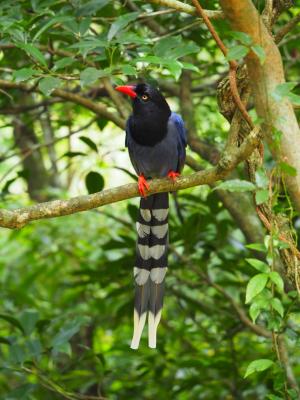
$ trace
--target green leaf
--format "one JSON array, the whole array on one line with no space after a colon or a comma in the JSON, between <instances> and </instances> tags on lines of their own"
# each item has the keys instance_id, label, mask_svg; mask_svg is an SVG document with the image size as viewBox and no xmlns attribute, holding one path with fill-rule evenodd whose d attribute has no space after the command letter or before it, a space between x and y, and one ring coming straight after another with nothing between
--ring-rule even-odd
<instances>
[{"instance_id":1,"label":"green leaf","mask_svg":"<svg viewBox=\"0 0 300 400\"><path fill-rule=\"evenodd\" d=\"M288 292L288 296L294 299L296 299L299 295L297 291L296 290L292 290Z\"/></svg>"},{"instance_id":2,"label":"green leaf","mask_svg":"<svg viewBox=\"0 0 300 400\"><path fill-rule=\"evenodd\" d=\"M293 93L289 93L287 96L290 101L291 101L293 105L298 106L300 106L300 96Z\"/></svg>"},{"instance_id":3,"label":"green leaf","mask_svg":"<svg viewBox=\"0 0 300 400\"><path fill-rule=\"evenodd\" d=\"M80 7L80 8L76 10L76 16L91 16L93 15L104 7L108 4L110 0L93 0L89 1L85 4Z\"/></svg>"},{"instance_id":4,"label":"green leaf","mask_svg":"<svg viewBox=\"0 0 300 400\"><path fill-rule=\"evenodd\" d=\"M102 175L97 172L92 171L88 173L85 179L85 181L86 187L89 193L90 194L102 191L104 187L104 179Z\"/></svg>"},{"instance_id":5,"label":"green leaf","mask_svg":"<svg viewBox=\"0 0 300 400\"><path fill-rule=\"evenodd\" d=\"M19 364L23 363L26 359L26 355L23 348L18 343L14 343L16 344L11 345L9 349L9 355L10 361L14 364Z\"/></svg>"},{"instance_id":6,"label":"green leaf","mask_svg":"<svg viewBox=\"0 0 300 400\"><path fill-rule=\"evenodd\" d=\"M185 69L193 71L199 73L200 71L200 69L196 66L192 64L184 62L182 62L183 69Z\"/></svg>"},{"instance_id":7,"label":"green leaf","mask_svg":"<svg viewBox=\"0 0 300 400\"><path fill-rule=\"evenodd\" d=\"M263 65L265 61L266 57L265 51L264 50L261 46L257 45L253 45L252 47L251 45L251 50L256 54L259 59L261 65Z\"/></svg>"},{"instance_id":8,"label":"green leaf","mask_svg":"<svg viewBox=\"0 0 300 400\"><path fill-rule=\"evenodd\" d=\"M20 322L15 318L10 315L6 314L2 313L4 314L0 314L0 319L2 319L8 322L12 325L19 329L23 334L24 332L24 330Z\"/></svg>"},{"instance_id":9,"label":"green leaf","mask_svg":"<svg viewBox=\"0 0 300 400\"><path fill-rule=\"evenodd\" d=\"M108 120L102 118L98 118L96 122L98 127L101 131L105 128L108 122Z\"/></svg>"},{"instance_id":10,"label":"green leaf","mask_svg":"<svg viewBox=\"0 0 300 400\"><path fill-rule=\"evenodd\" d=\"M250 248L248 249L256 250L261 252L265 252L266 250L265 246L263 244L259 243L250 243L252 244L248 244L244 247Z\"/></svg>"},{"instance_id":11,"label":"green leaf","mask_svg":"<svg viewBox=\"0 0 300 400\"><path fill-rule=\"evenodd\" d=\"M230 36L231 36L235 39L239 41L243 44L247 46L251 45L252 41L252 38L247 34L243 32L233 31L231 33L230 31Z\"/></svg>"},{"instance_id":12,"label":"green leaf","mask_svg":"<svg viewBox=\"0 0 300 400\"><path fill-rule=\"evenodd\" d=\"M89 138L85 136L81 136L78 138L93 150L97 153L98 153L98 149L96 144Z\"/></svg>"},{"instance_id":13,"label":"green leaf","mask_svg":"<svg viewBox=\"0 0 300 400\"><path fill-rule=\"evenodd\" d=\"M117 18L117 19L111 26L109 30L108 35L107 37L109 41L111 41L115 35L123 29L131 22L137 19L137 18L140 13L141 12L131 12L133 13L124 14Z\"/></svg>"},{"instance_id":14,"label":"green leaf","mask_svg":"<svg viewBox=\"0 0 300 400\"><path fill-rule=\"evenodd\" d=\"M284 283L281 277L278 272L274 271L273 271L269 273L269 276L271 280L276 286L278 290L278 291L282 293L284 289Z\"/></svg>"},{"instance_id":15,"label":"green leaf","mask_svg":"<svg viewBox=\"0 0 300 400\"><path fill-rule=\"evenodd\" d=\"M134 205L130 204L128 204L127 207L128 214L129 214L133 222L135 223L136 219L137 221L138 213L138 207Z\"/></svg>"},{"instance_id":16,"label":"green leaf","mask_svg":"<svg viewBox=\"0 0 300 400\"><path fill-rule=\"evenodd\" d=\"M50 343L51 347L55 347L63 345L69 341L80 329L80 328L86 321L85 319L81 318L75 318L75 319L71 321L66 323L60 330L58 334L54 336Z\"/></svg>"},{"instance_id":17,"label":"green leaf","mask_svg":"<svg viewBox=\"0 0 300 400\"><path fill-rule=\"evenodd\" d=\"M39 83L39 88L42 93L47 96L48 96L51 94L53 90L61 86L61 82L62 83L60 79L55 77L48 77L41 79Z\"/></svg>"},{"instance_id":18,"label":"green leaf","mask_svg":"<svg viewBox=\"0 0 300 400\"><path fill-rule=\"evenodd\" d=\"M76 151L72 152L71 151L64 153L62 157L67 157L72 158L78 156L86 156L86 154L82 152L74 152Z\"/></svg>"},{"instance_id":19,"label":"green leaf","mask_svg":"<svg viewBox=\"0 0 300 400\"><path fill-rule=\"evenodd\" d=\"M247 258L246 261L257 270L265 273L270 271L270 267L267 264L260 260L252 258Z\"/></svg>"},{"instance_id":20,"label":"green leaf","mask_svg":"<svg viewBox=\"0 0 300 400\"><path fill-rule=\"evenodd\" d=\"M68 47L71 49L78 49L81 53L85 55L90 51L94 50L98 48L103 48L107 47L108 43L107 41L91 38L93 39L89 38L80 41Z\"/></svg>"},{"instance_id":21,"label":"green leaf","mask_svg":"<svg viewBox=\"0 0 300 400\"><path fill-rule=\"evenodd\" d=\"M13 78L17 83L20 82L25 81L29 79L38 73L39 72L35 70L30 68L22 68L22 69L14 71L13 74Z\"/></svg>"},{"instance_id":22,"label":"green leaf","mask_svg":"<svg viewBox=\"0 0 300 400\"><path fill-rule=\"evenodd\" d=\"M280 300L281 299L275 298L274 297L271 301L271 304L274 309L274 311L275 309L282 318L284 314L284 309L282 304Z\"/></svg>"},{"instance_id":23,"label":"green leaf","mask_svg":"<svg viewBox=\"0 0 300 400\"><path fill-rule=\"evenodd\" d=\"M260 372L265 370L271 367L274 363L272 360L266 359L259 359L250 363L247 368L244 378L245 378L254 373L255 372Z\"/></svg>"},{"instance_id":24,"label":"green leaf","mask_svg":"<svg viewBox=\"0 0 300 400\"><path fill-rule=\"evenodd\" d=\"M18 47L25 51L28 55L32 57L39 63L45 67L47 67L47 63L45 58L41 51L33 45L31 44L26 44L20 43L22 44L17 44L17 48Z\"/></svg>"},{"instance_id":25,"label":"green leaf","mask_svg":"<svg viewBox=\"0 0 300 400\"><path fill-rule=\"evenodd\" d=\"M238 45L230 48L226 57L227 60L239 60L246 56L248 54L249 50L248 48L242 45Z\"/></svg>"},{"instance_id":26,"label":"green leaf","mask_svg":"<svg viewBox=\"0 0 300 400\"><path fill-rule=\"evenodd\" d=\"M93 67L89 67L80 73L80 83L82 87L93 84L95 82L100 78L107 75L107 73L101 70L99 70Z\"/></svg>"},{"instance_id":27,"label":"green leaf","mask_svg":"<svg viewBox=\"0 0 300 400\"><path fill-rule=\"evenodd\" d=\"M173 61L169 61L171 62L166 63L167 68L171 74L175 78L176 82L180 77L182 70L182 64L179 62L175 60Z\"/></svg>"},{"instance_id":28,"label":"green leaf","mask_svg":"<svg viewBox=\"0 0 300 400\"><path fill-rule=\"evenodd\" d=\"M255 180L256 184L259 188L264 189L268 188L269 180L267 175L264 169L258 169L255 173Z\"/></svg>"},{"instance_id":29,"label":"green leaf","mask_svg":"<svg viewBox=\"0 0 300 400\"><path fill-rule=\"evenodd\" d=\"M22 326L26 335L30 335L33 331L39 318L39 313L35 310L27 309L29 310L25 310L20 316L19 319Z\"/></svg>"},{"instance_id":30,"label":"green leaf","mask_svg":"<svg viewBox=\"0 0 300 400\"><path fill-rule=\"evenodd\" d=\"M26 346L28 351L29 356L32 358L37 358L41 355L42 351L42 348L41 343L39 339L31 339L26 342Z\"/></svg>"},{"instance_id":31,"label":"green leaf","mask_svg":"<svg viewBox=\"0 0 300 400\"><path fill-rule=\"evenodd\" d=\"M246 303L248 303L264 289L267 283L269 276L268 274L264 273L260 273L251 278L251 279L248 283L246 290Z\"/></svg>"},{"instance_id":32,"label":"green leaf","mask_svg":"<svg viewBox=\"0 0 300 400\"><path fill-rule=\"evenodd\" d=\"M91 18L85 18L83 19L82 19L79 25L79 32L81 36L84 36L88 31L90 27L92 20L91 22Z\"/></svg>"},{"instance_id":33,"label":"green leaf","mask_svg":"<svg viewBox=\"0 0 300 400\"><path fill-rule=\"evenodd\" d=\"M261 307L255 302L252 304L251 305L249 311L249 313L253 323L255 323L256 320L261 312Z\"/></svg>"},{"instance_id":34,"label":"green leaf","mask_svg":"<svg viewBox=\"0 0 300 400\"><path fill-rule=\"evenodd\" d=\"M120 67L123 74L126 75L131 75L136 76L136 69L132 66L128 64L124 65L123 65Z\"/></svg>"},{"instance_id":35,"label":"green leaf","mask_svg":"<svg viewBox=\"0 0 300 400\"><path fill-rule=\"evenodd\" d=\"M76 63L76 59L75 59L71 57L65 57L55 62L53 69L54 71L65 68L68 66L72 65L75 61Z\"/></svg>"},{"instance_id":36,"label":"green leaf","mask_svg":"<svg viewBox=\"0 0 300 400\"><path fill-rule=\"evenodd\" d=\"M264 189L256 191L255 197L256 199L256 204L259 205L267 202L269 198L269 191L267 189Z\"/></svg>"},{"instance_id":37,"label":"green leaf","mask_svg":"<svg viewBox=\"0 0 300 400\"><path fill-rule=\"evenodd\" d=\"M169 50L181 45L182 41L180 36L171 36L173 37L169 37L163 38L156 42L153 48L153 53L154 51L155 56L162 57L164 57Z\"/></svg>"},{"instance_id":38,"label":"green leaf","mask_svg":"<svg viewBox=\"0 0 300 400\"><path fill-rule=\"evenodd\" d=\"M56 24L64 22L71 20L73 20L73 17L69 16L55 16L55 17L49 20L48 21L48 22L42 24L42 26L39 31L37 31L32 40L32 42L35 42L41 34L47 30L47 29Z\"/></svg>"},{"instance_id":39,"label":"green leaf","mask_svg":"<svg viewBox=\"0 0 300 400\"><path fill-rule=\"evenodd\" d=\"M275 90L273 91L272 96L276 101L280 102L283 98L288 96L293 88L297 85L297 83L291 82L286 82L276 86Z\"/></svg>"},{"instance_id":40,"label":"green leaf","mask_svg":"<svg viewBox=\"0 0 300 400\"><path fill-rule=\"evenodd\" d=\"M228 180L223 182L216 186L213 190L219 190L217 189L227 190L231 192L239 192L250 191L254 191L256 188L254 184L248 181L236 179L232 179L234 180Z\"/></svg>"},{"instance_id":41,"label":"green leaf","mask_svg":"<svg viewBox=\"0 0 300 400\"><path fill-rule=\"evenodd\" d=\"M297 176L297 171L294 167L289 164L284 162L280 162L279 165L280 169L285 173L291 176Z\"/></svg>"},{"instance_id":42,"label":"green leaf","mask_svg":"<svg viewBox=\"0 0 300 400\"><path fill-rule=\"evenodd\" d=\"M199 52L200 50L199 46L192 42L188 43L182 43L181 45L169 50L164 56L164 58L176 60L176 59L181 58L185 56L190 54Z\"/></svg>"},{"instance_id":43,"label":"green leaf","mask_svg":"<svg viewBox=\"0 0 300 400\"><path fill-rule=\"evenodd\" d=\"M142 62L156 64L164 64L165 62L166 61L161 58L156 56L145 56L143 57L139 57L134 60L134 62Z\"/></svg>"}]
</instances>

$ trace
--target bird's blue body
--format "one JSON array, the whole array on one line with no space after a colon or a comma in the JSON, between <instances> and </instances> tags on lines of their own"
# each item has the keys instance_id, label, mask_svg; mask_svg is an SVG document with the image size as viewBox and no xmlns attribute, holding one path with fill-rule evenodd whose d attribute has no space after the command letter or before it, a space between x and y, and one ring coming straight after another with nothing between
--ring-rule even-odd
<instances>
[{"instance_id":1,"label":"bird's blue body","mask_svg":"<svg viewBox=\"0 0 300 400\"><path fill-rule=\"evenodd\" d=\"M128 149L132 164L139 177L139 188L141 195L139 214L137 224L137 230L138 236L134 269L134 277L136 286L134 308L134 331L131 348L137 349L146 319L148 314L148 327L149 347L156 348L156 333L162 310L164 293L164 280L168 264L168 216L169 202L168 193L159 193L145 197L145 189L149 187L145 179L168 176L173 179L181 172L185 162L186 132L182 118L177 114L171 111L165 99L157 89L145 84L140 84L133 86L121 86L116 89L133 97L133 112L126 123L126 135L125 144Z\"/></svg>"},{"instance_id":2,"label":"bird's blue body","mask_svg":"<svg viewBox=\"0 0 300 400\"><path fill-rule=\"evenodd\" d=\"M168 120L167 127L167 133L162 140L151 146L147 146L137 143L132 136L130 129L130 123L132 116L128 119L126 127L126 135L125 144L128 148L131 161L138 175L142 174L147 178L164 177L171 171L180 172L183 167L185 159L186 135L183 120L178 114L172 112Z\"/></svg>"}]
</instances>

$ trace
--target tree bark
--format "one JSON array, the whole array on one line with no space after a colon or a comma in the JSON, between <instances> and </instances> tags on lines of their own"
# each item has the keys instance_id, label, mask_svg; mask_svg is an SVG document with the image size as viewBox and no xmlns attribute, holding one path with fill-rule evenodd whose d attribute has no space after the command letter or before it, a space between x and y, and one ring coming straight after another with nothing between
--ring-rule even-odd
<instances>
[{"instance_id":1,"label":"tree bark","mask_svg":"<svg viewBox=\"0 0 300 400\"><path fill-rule=\"evenodd\" d=\"M243 32L249 35L252 39L254 44L261 46L264 50L266 55L266 59L263 65L255 54L251 51L246 57L246 61L256 109L259 116L263 118L263 125L265 132L265 136L274 157L278 162L285 162L293 166L297 172L296 176L285 175L285 179L289 193L297 210L300 211L300 159L299 155L300 141L300 133L295 114L291 103L287 98L283 98L280 102L276 101L272 95L277 86L285 82L284 73L281 56L279 51L252 2L249 0L220 0L221 6L233 30ZM280 146L275 146L273 136L276 131L281 132L282 136Z\"/></svg>"},{"instance_id":2,"label":"tree bark","mask_svg":"<svg viewBox=\"0 0 300 400\"><path fill-rule=\"evenodd\" d=\"M43 201L47 200L46 194L42 192L48 188L49 178L46 170L44 164L41 152L39 149L26 156L31 150L32 147L37 145L38 141L34 131L30 126L18 118L13 120L13 132L15 141L22 154L27 157L25 157L22 161L24 172L24 179L26 180L28 188L28 193L31 199L38 201Z\"/></svg>"}]
</instances>

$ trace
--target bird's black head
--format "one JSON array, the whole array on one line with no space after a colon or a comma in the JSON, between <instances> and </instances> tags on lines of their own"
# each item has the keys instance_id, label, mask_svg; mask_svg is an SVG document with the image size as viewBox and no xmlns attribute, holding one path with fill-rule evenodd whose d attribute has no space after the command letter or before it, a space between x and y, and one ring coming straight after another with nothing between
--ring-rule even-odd
<instances>
[{"instance_id":1,"label":"bird's black head","mask_svg":"<svg viewBox=\"0 0 300 400\"><path fill-rule=\"evenodd\" d=\"M159 116L163 118L168 119L171 113L169 106L165 99L159 90L147 84L143 83L140 83L136 85L134 90L137 96L133 100L133 115L147 115L151 116L151 118Z\"/></svg>"},{"instance_id":2,"label":"bird's black head","mask_svg":"<svg viewBox=\"0 0 300 400\"><path fill-rule=\"evenodd\" d=\"M160 141L167 135L167 125L171 112L169 105L159 90L145 83L141 83L131 86L120 86L115 89L132 97L133 114L130 119L130 130L133 137L140 144L151 146Z\"/></svg>"}]
</instances>

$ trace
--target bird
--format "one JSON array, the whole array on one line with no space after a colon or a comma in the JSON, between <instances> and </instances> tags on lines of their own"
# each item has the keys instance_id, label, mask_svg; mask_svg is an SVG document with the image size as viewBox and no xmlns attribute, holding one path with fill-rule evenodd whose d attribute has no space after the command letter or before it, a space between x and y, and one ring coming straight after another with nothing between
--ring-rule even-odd
<instances>
[{"instance_id":1,"label":"bird","mask_svg":"<svg viewBox=\"0 0 300 400\"><path fill-rule=\"evenodd\" d=\"M184 166L186 154L187 135L183 119L179 114L172 112L165 98L157 88L143 82L134 85L116 86L116 90L131 97L132 101L132 113L126 122L125 137L125 145L128 149L130 160L138 176L138 189L141 197L139 211L136 225L138 237L136 247L136 254L133 272L135 284L134 315L134 325L131 349L138 349L145 322L148 314L148 346L156 349L157 330L161 317L164 293L164 282L168 264L168 246L169 236L168 227L169 197L168 193L147 194L149 188L148 178L167 177L174 180L179 176Z\"/></svg>"}]
</instances>

